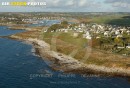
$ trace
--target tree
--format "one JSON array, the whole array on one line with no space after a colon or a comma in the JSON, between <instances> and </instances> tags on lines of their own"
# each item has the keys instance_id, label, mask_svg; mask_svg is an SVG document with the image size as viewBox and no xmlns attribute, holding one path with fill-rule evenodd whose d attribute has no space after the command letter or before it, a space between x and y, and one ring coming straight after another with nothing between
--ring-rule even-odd
<instances>
[{"instance_id":1,"label":"tree","mask_svg":"<svg viewBox=\"0 0 130 88\"><path fill-rule=\"evenodd\" d=\"M68 22L66 21L62 21L61 24L62 28L67 28L68 26Z\"/></svg>"},{"instance_id":2,"label":"tree","mask_svg":"<svg viewBox=\"0 0 130 88\"><path fill-rule=\"evenodd\" d=\"M48 30L49 32L54 31L55 31L60 28L62 27L58 24L53 24L55 25L50 26Z\"/></svg>"},{"instance_id":3,"label":"tree","mask_svg":"<svg viewBox=\"0 0 130 88\"><path fill-rule=\"evenodd\" d=\"M126 48L127 38L125 37L122 38L123 43L123 47L124 45Z\"/></svg>"},{"instance_id":4,"label":"tree","mask_svg":"<svg viewBox=\"0 0 130 88\"><path fill-rule=\"evenodd\" d=\"M100 41L99 40L100 50L104 42L101 40Z\"/></svg>"},{"instance_id":5,"label":"tree","mask_svg":"<svg viewBox=\"0 0 130 88\"><path fill-rule=\"evenodd\" d=\"M68 25L68 22L66 21L62 21L61 24L64 25Z\"/></svg>"},{"instance_id":6,"label":"tree","mask_svg":"<svg viewBox=\"0 0 130 88\"><path fill-rule=\"evenodd\" d=\"M117 45L120 41L120 40L117 36L114 40L114 41Z\"/></svg>"}]
</instances>

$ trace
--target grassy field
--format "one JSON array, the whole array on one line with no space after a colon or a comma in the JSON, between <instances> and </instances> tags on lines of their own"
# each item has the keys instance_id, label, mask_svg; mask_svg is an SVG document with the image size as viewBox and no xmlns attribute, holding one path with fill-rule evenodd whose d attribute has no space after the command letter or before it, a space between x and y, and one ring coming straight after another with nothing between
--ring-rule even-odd
<instances>
[{"instance_id":1,"label":"grassy field","mask_svg":"<svg viewBox=\"0 0 130 88\"><path fill-rule=\"evenodd\" d=\"M51 50L53 50L57 52L63 53L70 56L74 57L74 58L87 64L93 64L102 66L113 67L119 67L126 68L130 69L130 61L129 57L122 56L117 54L107 52L107 51L95 49L96 48L91 47L91 45L94 45L90 43L89 44L87 39L83 39L80 33L78 37L73 37L73 33L72 32L66 33L52 33L50 32L42 33L38 31L28 31L26 32L17 34L15 35L24 38L22 39L32 38L36 38L41 39L46 42L50 44L51 48ZM88 45L91 49L89 51Z\"/></svg>"},{"instance_id":2,"label":"grassy field","mask_svg":"<svg viewBox=\"0 0 130 88\"><path fill-rule=\"evenodd\" d=\"M128 16L130 15L115 14L115 15L114 14L113 15L93 16L89 18L88 20L90 20L90 23L99 23L99 24L111 24L111 25L120 25L120 26L127 26L130 25L130 18ZM128 17L128 18L127 18ZM87 20L87 19L86 19Z\"/></svg>"},{"instance_id":3,"label":"grassy field","mask_svg":"<svg viewBox=\"0 0 130 88\"><path fill-rule=\"evenodd\" d=\"M91 55L90 53L89 58L85 57L86 54L88 54L87 42L88 43L86 39L81 38L80 34L79 37L75 38L76 37L72 37L72 33L62 33L58 34L52 33L43 33L44 37L43 36L43 40L50 44L52 46L52 50L54 50L58 52L63 53L67 55L69 55L75 58L80 61L84 60L84 63L91 64L102 65L110 67L117 67L130 68L129 66L130 62L130 61L129 57L125 57L118 55L110 53L105 51L97 50L92 47L91 46L92 51L90 51ZM53 42L53 40L56 40L56 42ZM54 36L57 35L59 36Z\"/></svg>"}]
</instances>

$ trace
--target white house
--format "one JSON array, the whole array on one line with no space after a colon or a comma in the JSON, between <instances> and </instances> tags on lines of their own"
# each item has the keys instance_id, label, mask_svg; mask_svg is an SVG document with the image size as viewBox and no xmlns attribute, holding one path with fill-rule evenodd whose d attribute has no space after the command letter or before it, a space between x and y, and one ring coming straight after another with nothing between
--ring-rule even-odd
<instances>
[{"instance_id":1,"label":"white house","mask_svg":"<svg viewBox=\"0 0 130 88\"><path fill-rule=\"evenodd\" d=\"M46 32L47 32L47 28L46 30L43 31Z\"/></svg>"},{"instance_id":2,"label":"white house","mask_svg":"<svg viewBox=\"0 0 130 88\"><path fill-rule=\"evenodd\" d=\"M104 36L108 37L109 35L109 31L105 31L104 34Z\"/></svg>"},{"instance_id":3,"label":"white house","mask_svg":"<svg viewBox=\"0 0 130 88\"><path fill-rule=\"evenodd\" d=\"M85 35L83 36L87 39L92 39L91 34L87 31Z\"/></svg>"},{"instance_id":4,"label":"white house","mask_svg":"<svg viewBox=\"0 0 130 88\"><path fill-rule=\"evenodd\" d=\"M74 34L73 32L73 37L78 37L79 33L75 32Z\"/></svg>"},{"instance_id":5,"label":"white house","mask_svg":"<svg viewBox=\"0 0 130 88\"><path fill-rule=\"evenodd\" d=\"M118 31L117 29L115 32L116 35L119 35L120 33L119 29Z\"/></svg>"},{"instance_id":6,"label":"white house","mask_svg":"<svg viewBox=\"0 0 130 88\"><path fill-rule=\"evenodd\" d=\"M122 34L116 36L119 38L124 37L121 35Z\"/></svg>"},{"instance_id":7,"label":"white house","mask_svg":"<svg viewBox=\"0 0 130 88\"><path fill-rule=\"evenodd\" d=\"M128 35L130 35L130 30L127 31Z\"/></svg>"}]
</instances>

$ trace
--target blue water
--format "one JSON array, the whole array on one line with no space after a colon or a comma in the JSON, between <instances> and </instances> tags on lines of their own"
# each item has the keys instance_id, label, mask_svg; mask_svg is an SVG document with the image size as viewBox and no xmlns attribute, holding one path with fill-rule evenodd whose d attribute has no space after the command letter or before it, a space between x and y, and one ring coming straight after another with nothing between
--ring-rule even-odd
<instances>
[{"instance_id":1,"label":"blue water","mask_svg":"<svg viewBox=\"0 0 130 88\"><path fill-rule=\"evenodd\" d=\"M7 36L18 33L23 32L25 31L23 30L10 30L8 27L4 26L0 26L0 36Z\"/></svg>"},{"instance_id":2,"label":"blue water","mask_svg":"<svg viewBox=\"0 0 130 88\"><path fill-rule=\"evenodd\" d=\"M39 57L36 56L31 52L32 46L24 43L21 41L17 41L5 38L0 38L0 88L130 88L130 83L125 78L103 77L95 77L97 76L91 77L92 76L84 77L80 76L82 75L70 74L65 74L61 72L55 71L52 70L44 61L44 60ZM0 27L0 36L4 36L19 32L22 32L20 31L15 32L17 31L8 30L7 27ZM69 77L64 77L67 76Z\"/></svg>"},{"instance_id":3,"label":"blue water","mask_svg":"<svg viewBox=\"0 0 130 88\"><path fill-rule=\"evenodd\" d=\"M33 27L36 26L50 26L54 24L57 24L61 22L60 20L42 20L41 22L40 20L38 24L30 24L26 26L29 26Z\"/></svg>"}]
</instances>

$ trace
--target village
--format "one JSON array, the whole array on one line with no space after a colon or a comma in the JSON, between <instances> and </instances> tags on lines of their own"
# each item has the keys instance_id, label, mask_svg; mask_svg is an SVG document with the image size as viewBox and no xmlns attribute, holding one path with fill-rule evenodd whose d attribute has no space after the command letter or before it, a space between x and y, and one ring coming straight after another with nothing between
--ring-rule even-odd
<instances>
[{"instance_id":1,"label":"village","mask_svg":"<svg viewBox=\"0 0 130 88\"><path fill-rule=\"evenodd\" d=\"M42 30L44 31L44 33L48 32L55 33L53 32L57 33L55 32L70 33L71 31L73 37L76 38L79 36L83 38L83 39L90 40L95 44L92 44L92 48L93 47L97 49L103 50L116 53L121 54L127 56L125 55L130 55L130 27L120 26L115 25L101 24L102 25L94 23L88 24L81 23L79 24L69 24L66 22L61 22L61 24L55 24L50 27L50 28Z\"/></svg>"},{"instance_id":2,"label":"village","mask_svg":"<svg viewBox=\"0 0 130 88\"><path fill-rule=\"evenodd\" d=\"M91 40L92 42L92 47L96 49L103 50L110 52L111 52L127 56L128 55L130 55L130 27L128 26L113 25L102 23L103 24L95 23L86 23L80 22L78 23L70 21L70 18L65 17L64 15L60 14L60 17L56 16L42 16L42 14L37 14L36 16L33 14L19 14L19 16L14 16L12 17L10 13L7 16L3 16L2 13L0 18L1 22L0 25L5 25L6 22L6 25L13 25L22 26L20 25L26 26L30 24L32 25L35 24L45 24L43 20L54 20L61 21L61 22L53 24L53 25L46 27L48 28L43 28L42 32L46 33L50 32L51 33L59 33L57 32L66 33L71 33L71 35L73 38L77 38L80 37L82 39ZM67 20L65 19L69 19L69 21ZM33 29L35 29L34 27Z\"/></svg>"}]
</instances>

